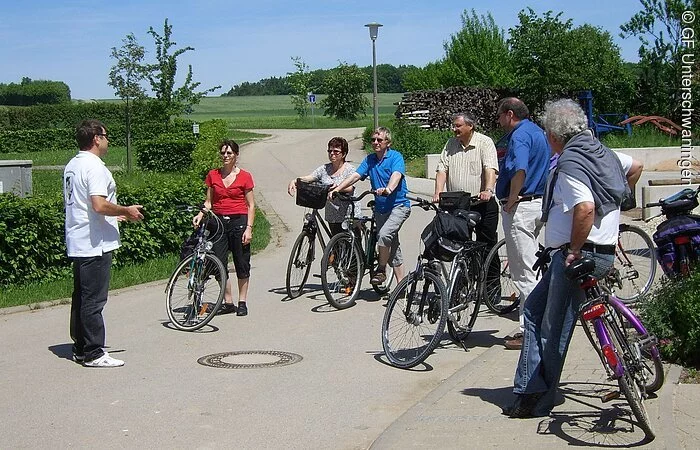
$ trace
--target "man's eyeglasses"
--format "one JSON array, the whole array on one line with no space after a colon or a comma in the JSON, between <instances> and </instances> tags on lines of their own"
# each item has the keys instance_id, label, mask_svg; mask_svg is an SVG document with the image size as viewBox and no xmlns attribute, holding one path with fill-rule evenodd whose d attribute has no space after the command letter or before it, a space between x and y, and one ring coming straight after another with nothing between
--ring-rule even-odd
<instances>
[{"instance_id":1,"label":"man's eyeglasses","mask_svg":"<svg viewBox=\"0 0 700 450\"><path fill-rule=\"evenodd\" d=\"M96 136L101 136L106 138L109 139L108 134L106 133L97 133Z\"/></svg>"},{"instance_id":2,"label":"man's eyeglasses","mask_svg":"<svg viewBox=\"0 0 700 450\"><path fill-rule=\"evenodd\" d=\"M233 155L236 154L232 151L224 151L220 152L220 155L223 156L229 155Z\"/></svg>"},{"instance_id":3,"label":"man's eyeglasses","mask_svg":"<svg viewBox=\"0 0 700 450\"><path fill-rule=\"evenodd\" d=\"M342 152L342 150L334 149L329 149L327 150L328 154L341 154Z\"/></svg>"},{"instance_id":4,"label":"man's eyeglasses","mask_svg":"<svg viewBox=\"0 0 700 450\"><path fill-rule=\"evenodd\" d=\"M371 140L373 142L383 142L384 140L385 139L381 138L372 137Z\"/></svg>"}]
</instances>

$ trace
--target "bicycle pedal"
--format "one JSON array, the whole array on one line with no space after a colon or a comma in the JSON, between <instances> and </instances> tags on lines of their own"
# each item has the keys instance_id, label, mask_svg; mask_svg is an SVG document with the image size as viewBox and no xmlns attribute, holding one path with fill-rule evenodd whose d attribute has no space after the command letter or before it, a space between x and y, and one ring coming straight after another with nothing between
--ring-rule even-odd
<instances>
[{"instance_id":1,"label":"bicycle pedal","mask_svg":"<svg viewBox=\"0 0 700 450\"><path fill-rule=\"evenodd\" d=\"M206 303L201 305L198 315L202 316L202 315L206 314L208 307L208 306Z\"/></svg>"},{"instance_id":2,"label":"bicycle pedal","mask_svg":"<svg viewBox=\"0 0 700 450\"><path fill-rule=\"evenodd\" d=\"M617 399L621 396L619 391L610 391L600 396L602 403L606 403L612 400Z\"/></svg>"}]
</instances>

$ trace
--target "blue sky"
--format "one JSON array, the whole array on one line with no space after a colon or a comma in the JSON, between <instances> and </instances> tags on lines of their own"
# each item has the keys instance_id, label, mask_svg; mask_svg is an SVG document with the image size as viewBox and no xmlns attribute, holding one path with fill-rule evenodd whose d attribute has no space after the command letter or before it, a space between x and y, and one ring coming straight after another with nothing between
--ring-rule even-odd
<instances>
[{"instance_id":1,"label":"blue sky","mask_svg":"<svg viewBox=\"0 0 700 450\"><path fill-rule=\"evenodd\" d=\"M0 83L18 82L23 77L64 81L70 86L73 98L114 98L114 92L107 84L109 71L114 62L109 56L112 47L119 47L124 36L132 32L153 58L153 40L146 32L151 25L160 33L166 16L173 27L173 39L179 46L193 46L196 50L180 57L179 73L183 78L188 64L193 64L195 80L202 82L202 87L223 86L215 95L225 92L235 84L273 76L282 76L294 70L290 57L299 56L313 69L334 67L341 61L366 66L372 63L371 41L364 24L375 21L383 24L376 44L378 63L424 65L443 56L443 42L460 28L462 11L473 8L480 14L489 12L505 31L518 24L517 13L528 5L540 14L548 10L561 11L577 25L588 23L610 31L625 60L636 61L639 42L636 38L620 39L619 27L641 8L640 0L590 0L586 2L565 2L546 0L484 2L365 0L303 0L277 1L197 0L193 1L119 0L110 2L77 0L28 0L16 2L5 0L0 28Z\"/></svg>"}]
</instances>

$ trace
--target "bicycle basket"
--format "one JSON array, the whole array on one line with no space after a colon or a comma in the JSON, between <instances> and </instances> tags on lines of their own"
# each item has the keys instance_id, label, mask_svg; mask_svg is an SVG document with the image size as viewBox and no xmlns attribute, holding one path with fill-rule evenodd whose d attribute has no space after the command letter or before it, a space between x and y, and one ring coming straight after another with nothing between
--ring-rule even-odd
<instances>
[{"instance_id":1,"label":"bicycle basket","mask_svg":"<svg viewBox=\"0 0 700 450\"><path fill-rule=\"evenodd\" d=\"M453 191L451 192L441 192L439 195L439 208L445 211L452 211L456 209L470 210L470 202L471 194L463 191Z\"/></svg>"},{"instance_id":2,"label":"bicycle basket","mask_svg":"<svg viewBox=\"0 0 700 450\"><path fill-rule=\"evenodd\" d=\"M303 182L299 179L297 179L296 184L297 189L296 198L296 204L299 206L316 209L321 209L325 207L329 190L331 186L316 182L307 183Z\"/></svg>"}]
</instances>

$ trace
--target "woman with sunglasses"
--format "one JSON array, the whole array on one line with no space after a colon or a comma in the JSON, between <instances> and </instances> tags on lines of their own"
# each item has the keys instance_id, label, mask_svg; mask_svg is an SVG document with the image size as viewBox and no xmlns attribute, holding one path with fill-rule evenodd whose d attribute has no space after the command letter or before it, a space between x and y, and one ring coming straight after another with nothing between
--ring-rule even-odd
<instances>
[{"instance_id":1,"label":"woman with sunglasses","mask_svg":"<svg viewBox=\"0 0 700 450\"><path fill-rule=\"evenodd\" d=\"M250 246L255 216L255 205L253 192L254 182L251 174L237 166L240 146L232 140L225 140L219 146L219 152L223 163L221 168L211 170L205 178L206 190L205 208L210 209L220 218L224 228L223 236L213 244L213 251L227 268L229 250L232 254L238 283L239 300L237 307L234 306L230 278L226 281L225 300L218 313L224 314L236 311L237 316L247 316L247 300L250 272ZM203 216L201 211L193 220L193 225L197 228Z\"/></svg>"},{"instance_id":2,"label":"woman with sunglasses","mask_svg":"<svg viewBox=\"0 0 700 450\"><path fill-rule=\"evenodd\" d=\"M341 137L333 137L328 143L327 149L328 157L330 162L318 167L309 175L297 178L303 182L317 182L334 187L338 185L349 176L355 172L355 167L345 161L349 150L347 140ZM350 206L350 203L336 198L327 202L325 209L325 218L328 223L331 233L334 235L343 231L341 225L346 216L347 210ZM290 196L295 196L297 177L289 182L288 191ZM355 203L355 214L359 216L361 212L359 202ZM342 191L350 194L354 191L354 187L350 187Z\"/></svg>"}]
</instances>

